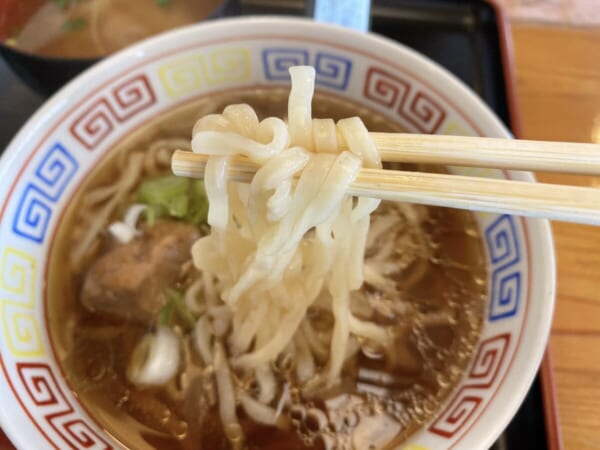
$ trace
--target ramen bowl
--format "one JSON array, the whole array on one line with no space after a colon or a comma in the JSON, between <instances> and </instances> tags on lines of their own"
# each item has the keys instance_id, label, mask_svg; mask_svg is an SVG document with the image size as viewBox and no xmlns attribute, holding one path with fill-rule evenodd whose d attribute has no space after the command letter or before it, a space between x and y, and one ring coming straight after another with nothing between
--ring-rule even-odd
<instances>
[{"instance_id":1,"label":"ramen bowl","mask_svg":"<svg viewBox=\"0 0 600 450\"><path fill-rule=\"evenodd\" d=\"M82 405L62 372L49 324L48 278L55 241L66 211L86 178L119 144L157 118L168 115L207 96L230 91L289 86L288 66L309 64L315 67L317 91L335 96L372 111L410 132L499 137L509 138L509 132L477 96L446 71L410 49L378 37L302 19L248 18L224 20L181 29L146 41L110 57L75 79L47 102L13 140L0 162L0 332L0 364L2 368L0 424L17 448L120 448L120 444L102 425L95 412ZM485 249L489 278L482 333L462 377L436 413L397 448L407 450L488 448L503 430L523 400L535 376L544 351L553 312L555 280L552 240L548 221L475 212L475 218ZM531 174L491 169L449 167L451 173L490 178L534 181Z\"/></svg>"}]
</instances>

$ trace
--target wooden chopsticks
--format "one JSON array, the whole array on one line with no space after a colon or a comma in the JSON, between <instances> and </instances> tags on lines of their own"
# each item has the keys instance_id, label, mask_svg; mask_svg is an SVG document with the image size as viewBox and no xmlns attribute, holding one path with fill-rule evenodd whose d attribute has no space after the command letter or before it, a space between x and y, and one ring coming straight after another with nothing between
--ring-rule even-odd
<instances>
[{"instance_id":1,"label":"wooden chopsticks","mask_svg":"<svg viewBox=\"0 0 600 450\"><path fill-rule=\"evenodd\" d=\"M590 224L600 225L600 189L591 188L431 173L401 171L395 170L362 169L348 191L352 195L497 213L504 213ZM393 162L412 162L499 168L539 170L586 174L600 174L600 145L510 140L503 139L383 133L370 133L384 161ZM176 175L197 178L203 178L207 156L179 150L174 153L172 160L172 170ZM235 157L230 166L229 175L231 180L249 182L258 167L245 158Z\"/></svg>"},{"instance_id":2,"label":"wooden chopsticks","mask_svg":"<svg viewBox=\"0 0 600 450\"><path fill-rule=\"evenodd\" d=\"M369 133L383 161L422 163L520 170L542 171L591 175L600 175L600 144L538 141L475 137L394 133Z\"/></svg>"}]
</instances>

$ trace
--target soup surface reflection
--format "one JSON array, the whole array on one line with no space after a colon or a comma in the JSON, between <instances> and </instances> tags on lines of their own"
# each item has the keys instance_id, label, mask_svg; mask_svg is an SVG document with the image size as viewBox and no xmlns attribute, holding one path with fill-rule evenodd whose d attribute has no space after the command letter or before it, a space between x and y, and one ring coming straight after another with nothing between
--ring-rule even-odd
<instances>
[{"instance_id":1,"label":"soup surface reflection","mask_svg":"<svg viewBox=\"0 0 600 450\"><path fill-rule=\"evenodd\" d=\"M487 291L487 270L481 237L471 212L383 202L372 217L366 259L372 273L361 289L371 301L352 304L353 313L389 327L395 339L392 352L366 346L356 348L345 364L339 384L308 396L293 374L294 361L276 366L275 374L287 387L287 400L282 412L288 426L279 428L257 424L238 411L245 437L244 448L265 449L386 448L405 439L435 413L464 371L480 335ZM135 198L135 193L143 179L168 171L167 164L145 163L141 178L132 182L122 197L116 215L103 220L97 213L102 194L126 170L123 164L129 155L146 153L158 141L179 138L187 141L196 118L221 109L232 102L247 102L263 116L281 116L286 109L287 90L252 91L209 97L169 115L120 143L109 159L96 169L63 220L50 263L48 314L54 348L71 388L93 418L114 437L129 448L192 449L231 449L222 429L209 376L211 367L203 367L185 330L185 321L177 322L183 342L184 365L172 382L161 388L138 388L127 382L126 371L134 346L156 321L107 313L105 307L90 308L81 297L82 285L94 262L113 248L105 230ZM359 114L371 131L399 130L377 114L319 93L313 103L314 116L340 118ZM333 321L332 312L315 307L308 312L315 340L330 333ZM73 256L82 235L81 227L88 228L99 219L101 231L87 252ZM184 253L178 267L157 269L161 275L175 268L172 288L185 288L190 256ZM184 233L183 225L169 219L159 219L150 234ZM126 261L113 269L128 275L132 268ZM242 376L236 389L251 391L255 386L244 385ZM112 307L127 309L126 301ZM196 231L201 234L207 229L201 224Z\"/></svg>"}]
</instances>

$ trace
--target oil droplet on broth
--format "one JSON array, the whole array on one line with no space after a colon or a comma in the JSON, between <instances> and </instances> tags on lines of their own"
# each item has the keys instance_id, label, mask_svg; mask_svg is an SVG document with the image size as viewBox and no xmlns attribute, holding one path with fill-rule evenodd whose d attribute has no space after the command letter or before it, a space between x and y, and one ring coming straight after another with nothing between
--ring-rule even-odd
<instances>
[{"instance_id":1,"label":"oil droplet on broth","mask_svg":"<svg viewBox=\"0 0 600 450\"><path fill-rule=\"evenodd\" d=\"M168 408L164 408L164 409L161 415L161 419L160 419L162 424L165 425L168 423L171 418L171 412Z\"/></svg>"},{"instance_id":2,"label":"oil droplet on broth","mask_svg":"<svg viewBox=\"0 0 600 450\"><path fill-rule=\"evenodd\" d=\"M184 421L177 421L173 430L173 433L176 438L181 440L185 438L187 433L188 427L188 423Z\"/></svg>"},{"instance_id":3,"label":"oil droplet on broth","mask_svg":"<svg viewBox=\"0 0 600 450\"><path fill-rule=\"evenodd\" d=\"M487 280L482 277L474 275L473 278L473 282L479 286L483 286L487 284Z\"/></svg>"},{"instance_id":4,"label":"oil droplet on broth","mask_svg":"<svg viewBox=\"0 0 600 450\"><path fill-rule=\"evenodd\" d=\"M475 238L479 238L480 236L479 230L473 226L469 226L464 229L464 234L468 236L469 237Z\"/></svg>"}]
</instances>

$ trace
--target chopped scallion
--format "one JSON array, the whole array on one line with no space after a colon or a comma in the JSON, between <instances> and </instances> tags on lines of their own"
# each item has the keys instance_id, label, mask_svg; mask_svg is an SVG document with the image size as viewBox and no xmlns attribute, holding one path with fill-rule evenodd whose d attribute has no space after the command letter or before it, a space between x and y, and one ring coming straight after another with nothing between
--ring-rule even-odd
<instances>
[{"instance_id":1,"label":"chopped scallion","mask_svg":"<svg viewBox=\"0 0 600 450\"><path fill-rule=\"evenodd\" d=\"M168 326L171 320L172 314L174 307L174 303L170 300L168 300L164 307L161 310L159 314L159 320L158 318L159 325Z\"/></svg>"},{"instance_id":2,"label":"chopped scallion","mask_svg":"<svg viewBox=\"0 0 600 450\"><path fill-rule=\"evenodd\" d=\"M165 292L168 302L162 310L165 311L169 305L168 313L169 315L168 320L170 320L174 312L177 317L186 328L190 330L194 327L196 320L185 304L184 295L180 292L174 289L168 288ZM166 324L160 321L162 316L158 321L162 324Z\"/></svg>"},{"instance_id":3,"label":"chopped scallion","mask_svg":"<svg viewBox=\"0 0 600 450\"><path fill-rule=\"evenodd\" d=\"M54 0L54 2L59 8L64 10L73 5L79 2L81 0Z\"/></svg>"},{"instance_id":4,"label":"chopped scallion","mask_svg":"<svg viewBox=\"0 0 600 450\"><path fill-rule=\"evenodd\" d=\"M86 27L87 25L87 21L83 18L73 18L75 19L71 19L67 20L63 23L62 30L66 32L73 31L77 31L82 29Z\"/></svg>"},{"instance_id":5,"label":"chopped scallion","mask_svg":"<svg viewBox=\"0 0 600 450\"><path fill-rule=\"evenodd\" d=\"M54 0L54 2L58 7L65 10L69 3L69 0Z\"/></svg>"}]
</instances>

